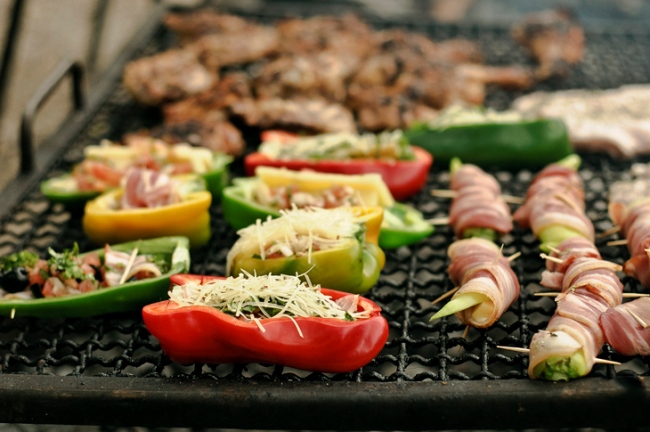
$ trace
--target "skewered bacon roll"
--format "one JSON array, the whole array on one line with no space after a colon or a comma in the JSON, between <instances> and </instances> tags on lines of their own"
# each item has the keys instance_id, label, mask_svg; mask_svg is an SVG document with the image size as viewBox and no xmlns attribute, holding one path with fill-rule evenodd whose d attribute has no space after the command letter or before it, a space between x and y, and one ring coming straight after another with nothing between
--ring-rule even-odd
<instances>
[{"instance_id":1,"label":"skewered bacon roll","mask_svg":"<svg viewBox=\"0 0 650 432\"><path fill-rule=\"evenodd\" d=\"M607 310L621 304L623 287L615 272L621 268L617 264L590 257L578 257L567 267L562 283L562 293L557 297L558 306L546 329L535 334L530 343L530 359L528 372L530 377L552 380L566 380L583 376L589 373L600 350L605 342L605 338L599 324L599 318Z\"/></svg>"},{"instance_id":2,"label":"skewered bacon roll","mask_svg":"<svg viewBox=\"0 0 650 432\"><path fill-rule=\"evenodd\" d=\"M478 328L486 328L494 324L507 309L519 297L520 287L518 278L510 267L510 263L501 253L500 248L490 241L482 238L475 237L456 241L449 247L448 251L451 261L448 272L452 281L461 287L454 295L451 301L435 315L431 318L434 319L454 313L464 324Z\"/></svg>"},{"instance_id":3,"label":"skewered bacon roll","mask_svg":"<svg viewBox=\"0 0 650 432\"><path fill-rule=\"evenodd\" d=\"M527 191L525 204L516 210L513 217L523 229L530 227L535 235L542 243L540 247L544 250L554 247L566 238L575 237L583 237L594 242L594 226L585 214L584 193L582 187L582 182L576 171L580 161L578 155L572 155L543 169L535 178Z\"/></svg>"},{"instance_id":4,"label":"skewered bacon roll","mask_svg":"<svg viewBox=\"0 0 650 432\"><path fill-rule=\"evenodd\" d=\"M588 240L582 237L571 237L563 241L554 249L550 255L553 259L546 260L546 270L542 272L542 276L541 285L547 288L560 291L562 287L564 276L568 268L577 258L586 257L601 259L601 255L595 245Z\"/></svg>"},{"instance_id":5,"label":"skewered bacon roll","mask_svg":"<svg viewBox=\"0 0 650 432\"><path fill-rule=\"evenodd\" d=\"M627 240L627 245L631 258L626 261L623 266L623 272L628 275L640 281L643 286L649 288L650 286L650 200L644 199L633 203L628 206L619 202L610 202L609 209L610 217L615 224L620 227L620 232Z\"/></svg>"},{"instance_id":6,"label":"skewered bacon roll","mask_svg":"<svg viewBox=\"0 0 650 432\"><path fill-rule=\"evenodd\" d=\"M608 310L601 315L600 320L600 325L605 337L606 341L619 353L626 356L639 355L646 356L650 355L650 327L643 327L637 318L646 323L650 323L650 298L644 297L617 306Z\"/></svg>"},{"instance_id":7,"label":"skewered bacon roll","mask_svg":"<svg viewBox=\"0 0 650 432\"><path fill-rule=\"evenodd\" d=\"M457 194L452 202L449 215L449 222L457 238L466 238L476 235L478 230L490 229L493 236L510 232L513 228L512 217L509 207L501 196L501 188L495 178L473 164L460 164L460 160L452 161L451 168L450 186Z\"/></svg>"}]
</instances>

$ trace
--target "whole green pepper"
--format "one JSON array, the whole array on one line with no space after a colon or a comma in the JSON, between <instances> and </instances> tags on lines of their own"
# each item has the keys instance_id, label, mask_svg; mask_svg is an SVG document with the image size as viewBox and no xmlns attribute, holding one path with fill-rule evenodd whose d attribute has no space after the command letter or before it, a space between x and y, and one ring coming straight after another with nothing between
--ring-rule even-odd
<instances>
[{"instance_id":1,"label":"whole green pepper","mask_svg":"<svg viewBox=\"0 0 650 432\"><path fill-rule=\"evenodd\" d=\"M56 318L69 317L84 317L102 314L137 310L147 304L167 298L167 293L169 286L169 279L171 275L188 271L190 263L189 246L189 240L185 237L177 236L135 241L111 246L114 251L131 252L137 246L139 254L154 254L162 257L169 266L169 270L156 278L144 279L126 283L116 286L98 289L94 291L69 296L29 299L0 299L0 315L20 317L24 316ZM104 248L89 253L97 253L103 261Z\"/></svg>"},{"instance_id":2,"label":"whole green pepper","mask_svg":"<svg viewBox=\"0 0 650 432\"><path fill-rule=\"evenodd\" d=\"M472 119L463 119L465 112L456 113L458 120L452 119L448 122L443 121L430 124L416 124L404 132L411 144L423 148L432 154L438 163L447 163L454 157L458 157L466 163L470 163L485 167L494 167L506 169L538 168L563 158L573 152L566 126L560 119L515 119L504 116L491 116L479 112L475 122L471 123L478 112L469 110Z\"/></svg>"}]
</instances>

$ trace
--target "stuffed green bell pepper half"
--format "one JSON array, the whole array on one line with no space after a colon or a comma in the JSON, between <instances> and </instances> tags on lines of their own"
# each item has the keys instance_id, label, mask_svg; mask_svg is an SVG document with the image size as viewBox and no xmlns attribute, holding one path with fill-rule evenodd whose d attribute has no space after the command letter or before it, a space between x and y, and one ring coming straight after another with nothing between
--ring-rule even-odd
<instances>
[{"instance_id":1,"label":"stuffed green bell pepper half","mask_svg":"<svg viewBox=\"0 0 650 432\"><path fill-rule=\"evenodd\" d=\"M137 310L147 304L167 298L170 275L188 271L190 263L189 240L181 235L118 244L81 254L76 246L58 253L51 248L47 257L43 259L33 252L23 251L0 258L0 315L15 317L49 317L54 318L91 316L101 314Z\"/></svg>"},{"instance_id":2,"label":"stuffed green bell pepper half","mask_svg":"<svg viewBox=\"0 0 650 432\"><path fill-rule=\"evenodd\" d=\"M375 285L385 262L384 252L377 244L383 211L382 207L341 207L332 209L311 208L282 211L281 217L263 222L258 219L256 223L238 231L239 237L227 255L227 276L236 276L243 272L254 275L281 274L298 276L307 281L334 289L357 294L366 292Z\"/></svg>"},{"instance_id":3,"label":"stuffed green bell pepper half","mask_svg":"<svg viewBox=\"0 0 650 432\"><path fill-rule=\"evenodd\" d=\"M375 173L352 175L322 173L308 170L294 171L289 169L260 166L255 171L256 177L234 179L234 185L224 189L222 197L222 208L225 220L235 229L240 229L252 224L258 219L266 220L270 216L274 218L279 217L281 210L310 207L331 208L346 206L381 206L385 210L379 236L379 246L384 249L389 249L412 244L430 235L434 229L432 225L425 221L421 213L413 207L395 201L381 176Z\"/></svg>"}]
</instances>

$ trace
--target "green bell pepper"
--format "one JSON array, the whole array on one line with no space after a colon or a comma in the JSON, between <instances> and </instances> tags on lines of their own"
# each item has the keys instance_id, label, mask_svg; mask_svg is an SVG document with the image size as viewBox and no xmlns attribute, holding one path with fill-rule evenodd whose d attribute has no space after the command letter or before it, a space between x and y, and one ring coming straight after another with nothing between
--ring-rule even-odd
<instances>
[{"instance_id":1,"label":"green bell pepper","mask_svg":"<svg viewBox=\"0 0 650 432\"><path fill-rule=\"evenodd\" d=\"M406 204L395 202L380 177L374 174L356 175L345 175L300 171L295 171L266 167L261 167L257 170L264 175L260 177L235 179L233 186L226 187L223 191L221 202L225 220L236 230L240 229L255 223L257 219L265 220L269 217L276 218L280 216L279 208L259 203L256 199L255 189L263 183L267 186L298 186L299 190L311 193L317 193L335 185L349 185L362 195L365 205L381 205L384 209L384 216L379 235L379 246L383 249L391 249L415 243L430 235L434 230L433 226L424 220L423 215L416 209Z\"/></svg>"},{"instance_id":2,"label":"green bell pepper","mask_svg":"<svg viewBox=\"0 0 650 432\"><path fill-rule=\"evenodd\" d=\"M40 187L41 193L52 202L59 203L71 208L81 208L89 201L97 197L102 193L110 189L109 187L101 187L97 189L89 190L80 190L78 181L72 173L67 173L60 176L54 177L41 182ZM207 191L211 193L215 198L221 196L222 191L229 181L229 175L228 166L234 159L229 155L211 152L211 160L209 168L205 168L199 169L200 164L194 164L192 172L200 175L205 181ZM128 150L130 147L112 145L110 146L89 146L89 147L102 149L107 147L111 148L115 147ZM110 163L110 155L103 156L97 160L101 161L105 160ZM201 148L200 151L208 151L210 150ZM119 169L114 172L120 172L124 169Z\"/></svg>"},{"instance_id":3,"label":"green bell pepper","mask_svg":"<svg viewBox=\"0 0 650 432\"><path fill-rule=\"evenodd\" d=\"M452 107L442 113L434 123L419 123L404 132L409 142L426 150L434 156L437 163L447 163L454 157L458 157L467 163L471 163L484 167L494 167L506 169L537 168L553 162L572 153L572 149L566 126L561 120L551 119L524 119L511 112L499 113L477 109L463 109Z\"/></svg>"},{"instance_id":4,"label":"green bell pepper","mask_svg":"<svg viewBox=\"0 0 650 432\"><path fill-rule=\"evenodd\" d=\"M169 288L169 277L174 274L188 272L190 263L189 246L189 240L185 237L176 236L136 241L110 246L114 250L130 253L137 246L139 254L154 254L162 256L165 261L169 266L169 270L158 277L130 282L115 286L70 296L29 299L0 299L0 315L20 317L25 316L55 318L92 316L102 314L138 310L147 304L167 298L167 292ZM97 253L103 261L104 248L89 253Z\"/></svg>"},{"instance_id":5,"label":"green bell pepper","mask_svg":"<svg viewBox=\"0 0 650 432\"><path fill-rule=\"evenodd\" d=\"M236 276L243 272L256 275L271 274L279 274L298 275L324 287L357 294L364 293L373 287L377 281L385 262L385 255L376 243L383 210L379 207L353 209L365 222L357 224L357 230L353 235L339 238L337 245L328 249L316 250L310 245L311 253L278 257L261 257L259 252L257 232L250 236L245 232L228 253L226 276ZM261 237L260 241L264 248L273 242ZM282 216L277 222L288 223L286 217ZM247 241L253 241L253 248L245 245ZM332 210L322 210L327 212Z\"/></svg>"}]
</instances>

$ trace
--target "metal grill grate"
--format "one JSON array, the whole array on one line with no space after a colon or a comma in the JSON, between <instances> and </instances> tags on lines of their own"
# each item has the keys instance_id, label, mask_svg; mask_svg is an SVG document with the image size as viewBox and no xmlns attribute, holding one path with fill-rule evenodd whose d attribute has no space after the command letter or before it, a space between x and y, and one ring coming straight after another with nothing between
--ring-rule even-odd
<instances>
[{"instance_id":1,"label":"metal grill grate","mask_svg":"<svg viewBox=\"0 0 650 432\"><path fill-rule=\"evenodd\" d=\"M492 380L527 380L527 356L497 350L496 344L526 346L534 333L545 327L555 308L553 299L533 296L533 292L543 290L538 284L543 265L535 239L530 232L518 229L503 239L505 256L521 251L522 256L512 264L522 286L521 297L492 328L483 331L471 330L466 340L461 337L465 327L452 317L431 323L427 320L436 309L430 302L453 287L446 274L448 263L446 248L454 239L450 228L442 226L429 238L416 245L388 252L386 265L378 284L368 296L380 305L390 324L390 336L385 349L366 368L347 374L321 374L268 365L177 365L167 358L145 328L138 313L113 315L87 319L33 319L17 317L0 321L0 374L57 375L160 378L186 377L234 380L241 382L386 382ZM550 90L565 88L606 88L645 81L650 74L650 33L589 32L586 57L567 80L544 83L538 89ZM59 205L51 205L35 188L1 220L0 255L30 247L44 256L48 247L65 248L77 242L82 250L93 249L82 232L80 214L71 213ZM119 139L123 133L155 124L159 120L158 113L136 106L116 80L113 93L47 175L60 175L81 159L83 147L97 143L101 138ZM585 155L580 173L585 183L588 214L599 232L612 226L606 212L608 186L629 169L629 163L592 155ZM510 40L508 29L453 26L411 25L410 29L427 32L432 38L466 37L482 43L488 64L527 63L530 59ZM218 207L212 207L213 235L209 245L192 253L192 273L223 275L226 253L236 236L223 220ZM428 218L445 217L449 209L449 199L431 197L428 190L448 188L449 177L446 167L435 165L426 188L410 201ZM623 358L605 348L607 358L625 363L619 367L596 365L591 377L650 376L650 358ZM523 170L518 172L493 171L506 194L522 196L535 173ZM136 56L149 55L173 44L174 40L164 29L159 29L155 36ZM490 87L487 105L505 109L515 95ZM604 259L623 263L627 253L624 247L607 247L603 239L598 246ZM634 292L640 289L634 281L625 279L625 291ZM242 175L241 163L235 163L235 175ZM255 136L250 138L250 145L257 145Z\"/></svg>"}]
</instances>

